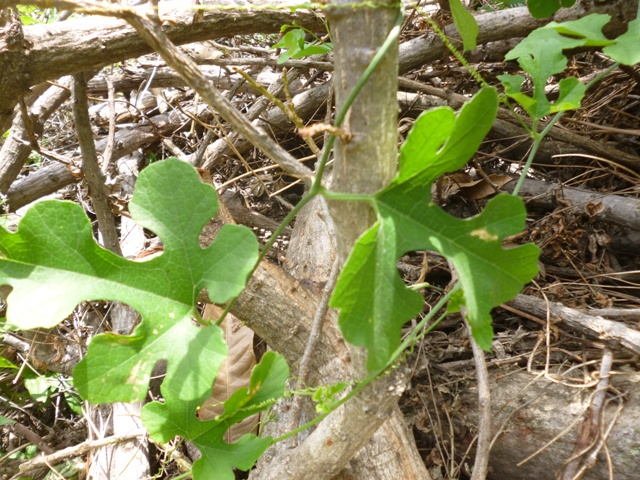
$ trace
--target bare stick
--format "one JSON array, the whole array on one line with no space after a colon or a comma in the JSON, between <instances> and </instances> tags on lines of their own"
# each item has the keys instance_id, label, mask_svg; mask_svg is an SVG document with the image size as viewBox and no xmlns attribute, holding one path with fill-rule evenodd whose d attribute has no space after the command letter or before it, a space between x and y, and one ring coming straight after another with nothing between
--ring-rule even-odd
<instances>
[{"instance_id":1,"label":"bare stick","mask_svg":"<svg viewBox=\"0 0 640 480\"><path fill-rule=\"evenodd\" d=\"M470 337L476 371L478 392L478 437L476 455L471 480L484 480L488 472L489 456L491 445L491 397L489 383L489 377L485 359L485 353L472 338L472 332L469 324L465 319L465 324Z\"/></svg>"},{"instance_id":2,"label":"bare stick","mask_svg":"<svg viewBox=\"0 0 640 480\"><path fill-rule=\"evenodd\" d=\"M199 69L193 60L179 50L168 38L158 23L137 14L132 10L123 8L122 16L129 24L133 26L145 41L160 54L169 66L173 68L196 93L249 141L257 147L269 158L291 175L305 179L309 184L313 176L313 172L301 163L285 150L265 132L258 129L235 108L230 101L219 92Z\"/></svg>"},{"instance_id":3,"label":"bare stick","mask_svg":"<svg viewBox=\"0 0 640 480\"><path fill-rule=\"evenodd\" d=\"M105 185L105 180L99 165L88 112L87 91L87 83L85 75L82 73L74 76L73 101L73 111L76 130L82 154L82 171L89 187L89 192L98 221L98 225L102 238L104 247L113 252L121 255L118 236L112 212L109 203Z\"/></svg>"},{"instance_id":4,"label":"bare stick","mask_svg":"<svg viewBox=\"0 0 640 480\"><path fill-rule=\"evenodd\" d=\"M107 76L106 79L108 94L109 116L109 128L106 147L103 154L103 160L102 171L105 176L108 172L109 166L112 162L113 153L115 142L116 116L115 107L115 89L111 78Z\"/></svg>"},{"instance_id":5,"label":"bare stick","mask_svg":"<svg viewBox=\"0 0 640 480\"><path fill-rule=\"evenodd\" d=\"M298 388L303 387L307 383L310 373L313 354L320 337L328 308L329 301L336 284L340 268L341 263L337 258L334 263L316 311L310 333L300 365L299 372ZM294 398L291 414L291 423L293 428L297 428L300 421L303 397L299 395Z\"/></svg>"},{"instance_id":6,"label":"bare stick","mask_svg":"<svg viewBox=\"0 0 640 480\"><path fill-rule=\"evenodd\" d=\"M573 480L577 478L581 478L587 468L591 456L589 453L598 446L599 432L601 431L599 424L602 418L601 413L603 408L606 392L609 386L609 381L613 360L612 350L605 346L600 371L600 379L586 416L579 430L575 446L573 458L567 463L562 473L561 480Z\"/></svg>"},{"instance_id":7,"label":"bare stick","mask_svg":"<svg viewBox=\"0 0 640 480\"><path fill-rule=\"evenodd\" d=\"M125 442L141 437L145 436L147 432L141 431L119 436L113 436L98 440L88 441L82 443L45 456L44 455L38 456L20 465L20 473L26 473L35 469L57 464L67 458L80 456L92 450L116 443Z\"/></svg>"}]
</instances>

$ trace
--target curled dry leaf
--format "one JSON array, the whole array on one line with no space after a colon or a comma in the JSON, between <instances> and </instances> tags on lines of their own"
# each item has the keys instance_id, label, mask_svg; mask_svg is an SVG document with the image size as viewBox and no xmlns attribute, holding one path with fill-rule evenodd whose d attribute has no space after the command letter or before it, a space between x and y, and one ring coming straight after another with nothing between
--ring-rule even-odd
<instances>
[{"instance_id":1,"label":"curled dry leaf","mask_svg":"<svg viewBox=\"0 0 640 480\"><path fill-rule=\"evenodd\" d=\"M253 347L254 332L232 314L228 314L221 325L228 348L228 356L221 366L215 381L211 397L205 401L198 411L198 419L203 420L211 420L223 413L223 404L237 389L249 387L251 372L256 363L256 359ZM228 443L235 443L243 434L254 432L259 420L259 415L254 415L230 427L225 434L224 440ZM222 310L214 304L206 304L203 314L203 318L214 321L220 317Z\"/></svg>"},{"instance_id":2,"label":"curled dry leaf","mask_svg":"<svg viewBox=\"0 0 640 480\"><path fill-rule=\"evenodd\" d=\"M514 180L511 176L502 174L491 174L486 176L486 178L472 179L466 172L460 172L447 177L446 196L451 195L459 191L465 197L472 200L479 200L496 194L496 188L499 189L508 183Z\"/></svg>"}]
</instances>

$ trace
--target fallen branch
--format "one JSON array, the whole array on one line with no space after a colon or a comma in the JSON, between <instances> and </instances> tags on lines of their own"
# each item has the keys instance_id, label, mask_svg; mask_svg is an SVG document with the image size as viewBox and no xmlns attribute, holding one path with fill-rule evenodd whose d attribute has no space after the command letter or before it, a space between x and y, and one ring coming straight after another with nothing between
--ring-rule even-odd
<instances>
[{"instance_id":1,"label":"fallen branch","mask_svg":"<svg viewBox=\"0 0 640 480\"><path fill-rule=\"evenodd\" d=\"M615 224L633 230L640 231L640 199L607 193L594 192L585 189L571 188L558 184L530 179L526 179L519 194L524 198L527 204L552 210L557 207L557 199L561 198L572 205L569 209L584 213L590 216L593 220L597 220ZM502 188L508 192L512 192L514 185L509 183Z\"/></svg>"},{"instance_id":2,"label":"fallen branch","mask_svg":"<svg viewBox=\"0 0 640 480\"><path fill-rule=\"evenodd\" d=\"M615 348L620 345L640 356L640 332L627 326L623 323L605 319L599 316L593 316L555 302L547 302L535 297L521 294L507 304L540 318L546 318L549 311L553 323L561 323L591 338L596 338Z\"/></svg>"},{"instance_id":3,"label":"fallen branch","mask_svg":"<svg viewBox=\"0 0 640 480\"><path fill-rule=\"evenodd\" d=\"M113 436L98 440L90 441L86 441L80 444L70 447L64 449L49 455L40 455L20 465L20 473L24 474L35 469L55 465L68 458L81 456L95 449L101 448L105 446L123 442L127 442L147 435L147 431L141 431L119 436Z\"/></svg>"}]
</instances>

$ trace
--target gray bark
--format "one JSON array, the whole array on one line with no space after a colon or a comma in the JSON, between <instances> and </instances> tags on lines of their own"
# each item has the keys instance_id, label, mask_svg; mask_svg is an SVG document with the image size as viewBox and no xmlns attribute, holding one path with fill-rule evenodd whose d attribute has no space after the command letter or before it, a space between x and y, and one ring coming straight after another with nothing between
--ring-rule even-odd
<instances>
[{"instance_id":1,"label":"gray bark","mask_svg":"<svg viewBox=\"0 0 640 480\"><path fill-rule=\"evenodd\" d=\"M579 425L588 406L593 391L573 388L524 372L512 372L507 375L502 371L491 373L491 386L493 401L492 428L497 437L491 450L489 480L515 479L522 480L552 480L565 462L571 458ZM637 447L640 443L640 377L637 373L621 372L610 379L613 386L626 394L624 398L607 404L601 427L604 431L613 419L619 402L625 403L607 441L607 446L612 463L615 480L634 480L638 478L638 454ZM477 397L472 387L462 393L456 415L452 417L455 430L461 432L476 429ZM582 477L586 480L600 480L610 478L604 453L600 453L596 466ZM572 422L577 422L567 433L523 465L517 465L571 426ZM461 435L455 448L459 452L465 452L471 435Z\"/></svg>"}]
</instances>

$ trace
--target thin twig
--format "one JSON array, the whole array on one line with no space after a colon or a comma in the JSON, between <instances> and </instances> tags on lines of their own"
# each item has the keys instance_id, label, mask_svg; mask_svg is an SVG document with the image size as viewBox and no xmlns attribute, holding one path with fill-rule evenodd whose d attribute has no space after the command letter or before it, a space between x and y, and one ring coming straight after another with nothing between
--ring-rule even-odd
<instances>
[{"instance_id":1,"label":"thin twig","mask_svg":"<svg viewBox=\"0 0 640 480\"><path fill-rule=\"evenodd\" d=\"M197 61L198 64L207 65L230 66L272 66L292 68L311 69L311 68L324 71L333 71L333 64L330 62L305 59L292 59L282 63L278 63L277 59L273 58L215 58L203 60Z\"/></svg>"},{"instance_id":2,"label":"thin twig","mask_svg":"<svg viewBox=\"0 0 640 480\"><path fill-rule=\"evenodd\" d=\"M169 39L164 32L160 24L149 18L139 15L133 10L122 6L120 16L128 22L153 49L159 53L162 57L204 101L222 116L235 129L249 141L260 149L266 156L279 165L288 173L309 182L313 176L313 172L301 163L283 148L265 132L257 128L234 107L232 103L217 90L189 57L178 49Z\"/></svg>"},{"instance_id":3,"label":"thin twig","mask_svg":"<svg viewBox=\"0 0 640 480\"><path fill-rule=\"evenodd\" d=\"M472 473L471 480L484 480L488 474L489 455L492 444L491 419L491 405L490 382L484 351L474 340L471 326L466 319L466 307L459 309L462 316L469 336L472 349L477 379L478 399L478 430L476 454ZM457 281L458 275L451 260L447 259L452 278L450 285Z\"/></svg>"},{"instance_id":4,"label":"thin twig","mask_svg":"<svg viewBox=\"0 0 640 480\"><path fill-rule=\"evenodd\" d=\"M16 423L13 427L15 433L23 437L33 444L45 454L53 454L55 451L44 439L31 430L20 423Z\"/></svg>"},{"instance_id":5,"label":"thin twig","mask_svg":"<svg viewBox=\"0 0 640 480\"><path fill-rule=\"evenodd\" d=\"M562 480L573 480L581 478L587 468L589 453L597 442L600 430L598 428L604 403L606 392L609 386L609 381L613 360L613 352L607 347L605 347L603 354L598 385L585 418L579 430L574 451L573 458L568 462L564 468L561 476Z\"/></svg>"},{"instance_id":6,"label":"thin twig","mask_svg":"<svg viewBox=\"0 0 640 480\"><path fill-rule=\"evenodd\" d=\"M478 392L478 437L476 453L471 480L484 480L488 472L489 456L491 445L491 398L488 372L485 359L485 354L481 347L473 340L471 327L465 318L465 324L470 337L476 371Z\"/></svg>"},{"instance_id":7,"label":"thin twig","mask_svg":"<svg viewBox=\"0 0 640 480\"><path fill-rule=\"evenodd\" d=\"M322 296L316 310L313 322L307 343L300 363L299 372L298 388L302 388L307 384L311 370L313 354L321 335L322 330L328 308L329 301L335 287L340 269L341 262L336 258L324 289ZM300 420L302 409L303 396L299 395L294 398L290 416L292 425L296 428ZM292 441L296 441L297 437L292 437Z\"/></svg>"},{"instance_id":8,"label":"thin twig","mask_svg":"<svg viewBox=\"0 0 640 480\"><path fill-rule=\"evenodd\" d=\"M19 469L21 473L26 473L32 470L50 465L54 465L59 463L63 460L67 458L80 456L92 450L104 447L104 446L129 441L146 435L146 431L139 431L120 436L113 436L104 438L99 440L87 441L82 443L45 456L44 455L38 456L20 465Z\"/></svg>"},{"instance_id":9,"label":"thin twig","mask_svg":"<svg viewBox=\"0 0 640 480\"><path fill-rule=\"evenodd\" d=\"M111 165L115 143L116 113L115 110L115 89L112 81L110 77L106 76L107 89L108 93L109 119L109 128L106 146L103 155L102 173L106 176L110 163Z\"/></svg>"}]
</instances>

